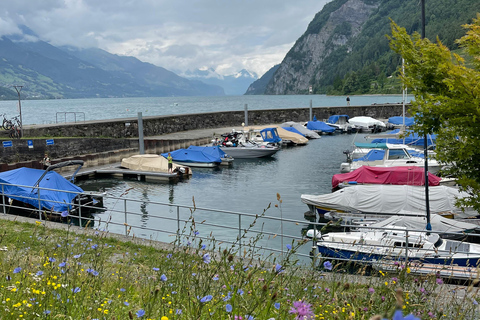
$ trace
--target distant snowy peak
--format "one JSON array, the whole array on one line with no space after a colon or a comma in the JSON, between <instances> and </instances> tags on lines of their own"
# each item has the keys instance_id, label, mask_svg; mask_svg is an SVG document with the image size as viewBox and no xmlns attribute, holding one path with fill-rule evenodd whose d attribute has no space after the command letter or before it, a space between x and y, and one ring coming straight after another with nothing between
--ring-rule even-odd
<instances>
[{"instance_id":1,"label":"distant snowy peak","mask_svg":"<svg viewBox=\"0 0 480 320\"><path fill-rule=\"evenodd\" d=\"M258 76L253 72L243 69L233 74L229 75L222 75L218 73L212 68L201 68L203 69L190 70L186 71L182 76L188 79L195 80L199 80L207 84L217 85L223 88L227 95L243 95L246 91L251 83L258 79Z\"/></svg>"}]
</instances>

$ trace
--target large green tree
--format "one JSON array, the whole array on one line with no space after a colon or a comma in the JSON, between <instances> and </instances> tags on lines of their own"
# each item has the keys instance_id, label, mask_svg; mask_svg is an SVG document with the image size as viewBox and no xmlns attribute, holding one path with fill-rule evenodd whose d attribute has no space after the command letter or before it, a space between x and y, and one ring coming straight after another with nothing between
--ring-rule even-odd
<instances>
[{"instance_id":1,"label":"large green tree","mask_svg":"<svg viewBox=\"0 0 480 320\"><path fill-rule=\"evenodd\" d=\"M432 133L437 134L437 160L451 165L444 171L458 178L461 190L468 192L471 196L459 202L463 205L472 206L480 212L480 37L480 14L471 23L463 26L466 30L466 35L456 41L462 50L458 54L452 52L437 39L436 44L423 38L417 32L411 35L392 21L391 25L392 35L389 39L391 48L403 57L405 64L405 71L401 77L403 82L415 96L411 110L417 121L414 130L420 134Z\"/></svg>"}]
</instances>

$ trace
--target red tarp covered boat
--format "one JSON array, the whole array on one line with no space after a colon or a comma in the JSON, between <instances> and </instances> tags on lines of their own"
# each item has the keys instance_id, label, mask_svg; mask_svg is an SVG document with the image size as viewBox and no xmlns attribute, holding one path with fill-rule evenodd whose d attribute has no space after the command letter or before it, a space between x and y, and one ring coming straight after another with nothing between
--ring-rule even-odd
<instances>
[{"instance_id":1,"label":"red tarp covered boat","mask_svg":"<svg viewBox=\"0 0 480 320\"><path fill-rule=\"evenodd\" d=\"M379 167L363 166L351 172L340 174L335 174L332 178L332 188L335 189L341 184L347 184L351 183L356 184L382 184L405 185L414 185L419 186L424 185L425 179L424 168L420 167L412 166ZM440 185L441 178L430 173L429 174L429 186L436 186Z\"/></svg>"}]
</instances>

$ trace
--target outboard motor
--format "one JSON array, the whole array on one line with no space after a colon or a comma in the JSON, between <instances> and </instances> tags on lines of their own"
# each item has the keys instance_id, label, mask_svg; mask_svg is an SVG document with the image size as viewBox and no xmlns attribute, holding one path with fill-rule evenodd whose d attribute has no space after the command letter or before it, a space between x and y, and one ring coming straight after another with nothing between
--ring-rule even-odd
<instances>
[{"instance_id":1,"label":"outboard motor","mask_svg":"<svg viewBox=\"0 0 480 320\"><path fill-rule=\"evenodd\" d=\"M346 156L347 160L346 158L347 163L351 163L352 162L352 158L350 150L344 150L343 152Z\"/></svg>"}]
</instances>

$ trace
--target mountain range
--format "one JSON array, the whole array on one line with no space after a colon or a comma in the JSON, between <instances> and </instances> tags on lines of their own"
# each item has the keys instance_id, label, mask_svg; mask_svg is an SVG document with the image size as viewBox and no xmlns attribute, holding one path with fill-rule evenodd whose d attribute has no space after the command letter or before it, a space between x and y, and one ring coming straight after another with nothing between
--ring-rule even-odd
<instances>
[{"instance_id":1,"label":"mountain range","mask_svg":"<svg viewBox=\"0 0 480 320\"><path fill-rule=\"evenodd\" d=\"M192 71L188 71L181 75L184 77L191 80L198 80L208 84L220 86L224 89L226 95L243 95L247 90L249 86L253 82L258 79L258 76L254 73L244 69L234 74L225 76L218 74L212 67L207 69L199 69Z\"/></svg>"},{"instance_id":2,"label":"mountain range","mask_svg":"<svg viewBox=\"0 0 480 320\"><path fill-rule=\"evenodd\" d=\"M274 67L248 88L247 94L308 94L311 87L312 93L351 94L382 93L401 93L401 88L396 92L389 92L390 88L385 87L386 79L395 78L401 63L401 58L390 49L387 36L390 32L391 19L410 33L421 32L421 9L419 0L333 0L325 5L321 11L317 13L305 32L296 42L279 65ZM426 37L435 43L438 39L451 50L459 49L454 41L466 34L462 25L472 22L480 8L480 0L425 0L425 13Z\"/></svg>"},{"instance_id":3,"label":"mountain range","mask_svg":"<svg viewBox=\"0 0 480 320\"><path fill-rule=\"evenodd\" d=\"M30 30L24 28L25 32L23 36L28 35L36 40L30 42L21 37L8 37L4 36L0 38L0 90L0 99L12 99L17 98L16 92L9 87L16 84L23 85L21 97L31 99L114 97L177 96L213 96L226 94L220 85L207 84L198 80L189 80L163 68L152 64L143 62L133 57L114 55L100 49L82 49L71 47L55 47L33 36Z\"/></svg>"}]
</instances>

